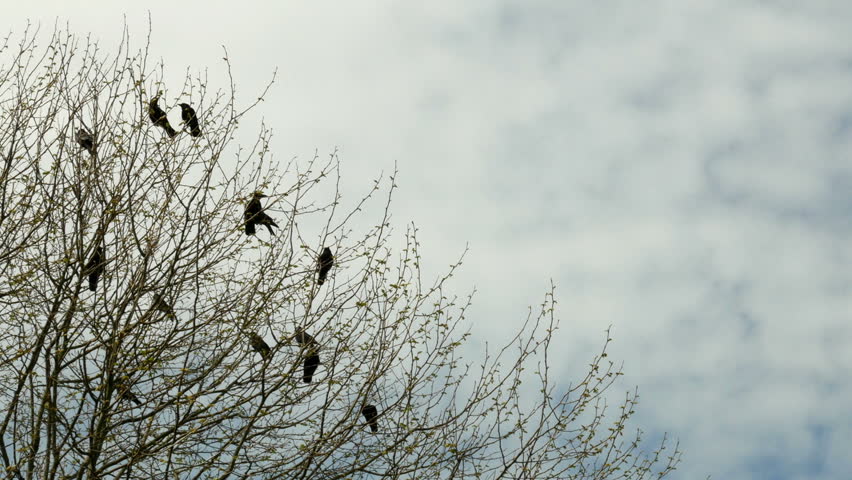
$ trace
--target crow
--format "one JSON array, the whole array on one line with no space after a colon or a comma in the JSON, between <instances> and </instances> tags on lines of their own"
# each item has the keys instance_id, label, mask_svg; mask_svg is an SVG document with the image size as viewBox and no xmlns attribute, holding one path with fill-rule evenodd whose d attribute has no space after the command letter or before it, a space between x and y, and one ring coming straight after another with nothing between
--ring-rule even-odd
<instances>
[{"instance_id":1,"label":"crow","mask_svg":"<svg viewBox=\"0 0 852 480\"><path fill-rule=\"evenodd\" d=\"M137 405L141 407L142 403L136 395L128 389L124 392L122 393L121 398L123 400L131 401Z\"/></svg>"},{"instance_id":2,"label":"crow","mask_svg":"<svg viewBox=\"0 0 852 480\"><path fill-rule=\"evenodd\" d=\"M155 293L153 297L152 305L156 310L169 315L174 315L174 311L172 307L163 297L161 293Z\"/></svg>"},{"instance_id":3,"label":"crow","mask_svg":"<svg viewBox=\"0 0 852 480\"><path fill-rule=\"evenodd\" d=\"M245 228L246 235L254 235L256 232L255 225L265 225L269 231L270 235L274 235L273 227L279 227L272 218L264 212L259 199L267 197L267 196L258 191L252 194L252 198L246 206L244 214Z\"/></svg>"},{"instance_id":4,"label":"crow","mask_svg":"<svg viewBox=\"0 0 852 480\"><path fill-rule=\"evenodd\" d=\"M249 334L251 347L257 352L261 354L261 355L264 360L271 354L271 349L267 343L255 332L252 332Z\"/></svg>"},{"instance_id":5,"label":"crow","mask_svg":"<svg viewBox=\"0 0 852 480\"><path fill-rule=\"evenodd\" d=\"M318 280L318 285L323 285L325 281L330 270L334 264L334 257L332 253L330 248L325 247L318 259L317 269L319 273Z\"/></svg>"},{"instance_id":6,"label":"crow","mask_svg":"<svg viewBox=\"0 0 852 480\"><path fill-rule=\"evenodd\" d=\"M378 428L377 421L378 413L377 408L373 405L369 404L363 406L361 412L366 420L371 429L372 433L378 433Z\"/></svg>"},{"instance_id":7,"label":"crow","mask_svg":"<svg viewBox=\"0 0 852 480\"><path fill-rule=\"evenodd\" d=\"M93 254L85 267L85 271L88 276L89 286L89 290L93 292L96 291L99 279L104 270L104 248L101 246L97 246L94 250Z\"/></svg>"},{"instance_id":8,"label":"crow","mask_svg":"<svg viewBox=\"0 0 852 480\"><path fill-rule=\"evenodd\" d=\"M119 380L115 382L116 391L119 396L120 400L125 401L131 401L138 406L142 406L142 402L139 399L130 389L123 381Z\"/></svg>"},{"instance_id":9,"label":"crow","mask_svg":"<svg viewBox=\"0 0 852 480\"><path fill-rule=\"evenodd\" d=\"M96 147L93 135L88 132L85 129L79 128L76 134L76 139L77 143L87 150L91 156L96 156Z\"/></svg>"},{"instance_id":10,"label":"crow","mask_svg":"<svg viewBox=\"0 0 852 480\"><path fill-rule=\"evenodd\" d=\"M180 103L179 105L181 108L181 116L184 123L189 127L191 136L198 137L202 135L198 120L196 113L193 108L189 105L185 103Z\"/></svg>"},{"instance_id":11,"label":"crow","mask_svg":"<svg viewBox=\"0 0 852 480\"><path fill-rule=\"evenodd\" d=\"M297 342L303 347L307 349L306 356L304 362L304 370L303 379L304 383L311 383L313 375L320 363L319 350L318 344L312 336L300 328L297 328L294 337Z\"/></svg>"},{"instance_id":12,"label":"crow","mask_svg":"<svg viewBox=\"0 0 852 480\"><path fill-rule=\"evenodd\" d=\"M311 383L314 374L318 367L320 363L320 359L317 350L313 349L308 352L308 355L305 359L304 364L303 383Z\"/></svg>"},{"instance_id":13,"label":"crow","mask_svg":"<svg viewBox=\"0 0 852 480\"><path fill-rule=\"evenodd\" d=\"M303 329L297 327L294 337L297 342L298 343L303 346L307 346L316 345L317 343L311 335L306 333Z\"/></svg>"},{"instance_id":14,"label":"crow","mask_svg":"<svg viewBox=\"0 0 852 480\"><path fill-rule=\"evenodd\" d=\"M158 94L149 102L148 109L149 116L154 125L162 128L166 131L170 138L172 138L177 135L177 132L173 129L168 120L166 112L159 107L158 102L160 96Z\"/></svg>"}]
</instances>

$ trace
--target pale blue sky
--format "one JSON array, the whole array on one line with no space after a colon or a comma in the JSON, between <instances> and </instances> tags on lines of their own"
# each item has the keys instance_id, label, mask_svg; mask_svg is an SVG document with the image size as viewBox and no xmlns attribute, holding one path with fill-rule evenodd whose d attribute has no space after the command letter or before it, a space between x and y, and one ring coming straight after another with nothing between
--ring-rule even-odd
<instances>
[{"instance_id":1,"label":"pale blue sky","mask_svg":"<svg viewBox=\"0 0 852 480\"><path fill-rule=\"evenodd\" d=\"M844 480L852 477L852 267L852 6L848 1L551 1L471 2L311 2L143 2L18 2L4 7L4 21L14 31L21 31L29 18L49 31L57 18L79 34L92 32L106 50L119 36L124 14L138 46L145 40L148 8L153 19L152 56L164 58L170 78L209 67L210 82L224 87L221 44L228 47L239 91L248 101L277 66L280 77L260 111L276 133L272 147L279 159L325 154L339 146L347 192L364 192L374 175L398 162L400 190L393 208L395 224L415 221L432 272L442 271L469 244L465 266L453 281L460 294L478 289L470 316L475 334L500 341L521 322L529 304L538 304L552 278L557 286L564 358L559 374L569 378L582 370L610 324L615 338L611 356L625 361L625 388L639 384L642 401L634 424L655 435L665 430L680 438L686 456L674 478Z\"/></svg>"}]
</instances>

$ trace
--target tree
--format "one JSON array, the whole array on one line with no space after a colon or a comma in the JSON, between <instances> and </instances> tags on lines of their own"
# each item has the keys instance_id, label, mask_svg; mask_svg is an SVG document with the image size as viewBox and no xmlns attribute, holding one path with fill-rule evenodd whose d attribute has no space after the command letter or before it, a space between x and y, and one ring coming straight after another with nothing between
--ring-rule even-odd
<instances>
[{"instance_id":1,"label":"tree","mask_svg":"<svg viewBox=\"0 0 852 480\"><path fill-rule=\"evenodd\" d=\"M471 298L452 296L444 290L458 263L431 284L421 279L419 246L413 225L399 237L403 247L393 253L389 211L396 174L376 181L368 193L345 209L340 192L338 154L281 164L271 158L270 132L263 127L249 148L235 146L238 125L260 100L239 109L232 86L212 93L205 78L187 76L182 85L163 84L163 65L150 65L147 47L134 52L126 33L115 55L105 57L96 45L57 30L43 48L29 30L15 47L7 38L0 63L0 305L0 439L0 461L10 477L21 478L651 478L671 473L679 458L678 447L665 456L666 440L648 455L640 451L640 435L625 435L638 396L630 392L613 416L607 413L605 392L621 373L603 351L592 359L587 376L568 385L551 379L549 357L557 323L552 290L507 346L478 359L463 359L462 349L468 339L464 315ZM184 100L195 106L204 136L166 135L149 118L150 99L157 97L166 117ZM281 230L269 237L243 235L245 205L259 189L269 194L264 209L276 213ZM317 258L326 246L334 249L335 282L318 287ZM92 254L103 246L96 291L88 290ZM375 202L384 193L378 220L365 219L362 207ZM97 142L97 156L78 141L81 128ZM312 382L302 381L310 366Z\"/></svg>"}]
</instances>

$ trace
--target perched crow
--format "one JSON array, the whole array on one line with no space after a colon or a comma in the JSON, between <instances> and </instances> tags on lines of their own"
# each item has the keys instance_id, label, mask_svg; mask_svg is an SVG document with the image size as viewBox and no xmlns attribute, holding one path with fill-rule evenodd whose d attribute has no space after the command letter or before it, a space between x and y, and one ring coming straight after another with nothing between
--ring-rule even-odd
<instances>
[{"instance_id":1,"label":"perched crow","mask_svg":"<svg viewBox=\"0 0 852 480\"><path fill-rule=\"evenodd\" d=\"M88 275L89 287L89 291L96 291L99 279L104 270L104 250L102 246L97 246L89 261L85 267L86 274Z\"/></svg>"},{"instance_id":2,"label":"perched crow","mask_svg":"<svg viewBox=\"0 0 852 480\"><path fill-rule=\"evenodd\" d=\"M245 230L247 236L256 234L255 225L265 225L269 231L270 235L274 235L272 227L279 227L272 218L264 212L260 202L260 198L268 197L260 192L254 192L251 199L247 205L244 212Z\"/></svg>"},{"instance_id":3,"label":"perched crow","mask_svg":"<svg viewBox=\"0 0 852 480\"><path fill-rule=\"evenodd\" d=\"M372 433L378 433L378 428L377 421L378 413L377 408L373 405L369 404L363 406L361 412L366 420L371 429Z\"/></svg>"},{"instance_id":4,"label":"perched crow","mask_svg":"<svg viewBox=\"0 0 852 480\"><path fill-rule=\"evenodd\" d=\"M154 125L163 128L172 139L177 133L171 126L168 120L166 112L161 109L158 105L159 95L157 95L149 102L148 109L149 116Z\"/></svg>"},{"instance_id":5,"label":"perched crow","mask_svg":"<svg viewBox=\"0 0 852 480\"><path fill-rule=\"evenodd\" d=\"M96 147L93 135L92 135L84 129L80 128L76 134L76 139L77 143L87 150L91 156L96 156Z\"/></svg>"},{"instance_id":6,"label":"perched crow","mask_svg":"<svg viewBox=\"0 0 852 480\"><path fill-rule=\"evenodd\" d=\"M189 105L185 103L180 103L179 105L181 108L181 116L184 123L189 127L191 136L198 137L202 134L196 114L193 108Z\"/></svg>"},{"instance_id":7,"label":"perched crow","mask_svg":"<svg viewBox=\"0 0 852 480\"><path fill-rule=\"evenodd\" d=\"M119 380L115 382L115 389L121 401L131 401L138 406L142 406L142 402L139 399L130 389L123 381Z\"/></svg>"},{"instance_id":8,"label":"perched crow","mask_svg":"<svg viewBox=\"0 0 852 480\"><path fill-rule=\"evenodd\" d=\"M330 248L325 247L318 259L317 269L319 273L318 282L319 285L323 285L325 281L330 270L334 264L334 257L332 253Z\"/></svg>"},{"instance_id":9,"label":"perched crow","mask_svg":"<svg viewBox=\"0 0 852 480\"><path fill-rule=\"evenodd\" d=\"M160 293L155 293L153 297L152 305L156 310L169 315L174 315L174 311L172 307L163 297Z\"/></svg>"},{"instance_id":10,"label":"perched crow","mask_svg":"<svg viewBox=\"0 0 852 480\"><path fill-rule=\"evenodd\" d=\"M320 363L319 351L319 347L317 342L311 335L306 333L303 329L297 327L294 337L297 342L303 347L307 349L306 356L304 362L304 370L303 379L304 383L311 383L313 375Z\"/></svg>"},{"instance_id":11,"label":"perched crow","mask_svg":"<svg viewBox=\"0 0 852 480\"><path fill-rule=\"evenodd\" d=\"M307 346L316 345L317 343L311 335L306 333L303 329L297 327L294 337L297 342L298 343L303 346Z\"/></svg>"},{"instance_id":12,"label":"perched crow","mask_svg":"<svg viewBox=\"0 0 852 480\"><path fill-rule=\"evenodd\" d=\"M142 403L136 395L128 389L121 395L121 399L124 400L131 401L137 405L141 407Z\"/></svg>"},{"instance_id":13,"label":"perched crow","mask_svg":"<svg viewBox=\"0 0 852 480\"><path fill-rule=\"evenodd\" d=\"M271 348L269 346L257 333L252 332L249 334L251 347L257 352L261 354L262 358L265 359L269 356L271 352Z\"/></svg>"},{"instance_id":14,"label":"perched crow","mask_svg":"<svg viewBox=\"0 0 852 480\"><path fill-rule=\"evenodd\" d=\"M303 383L311 383L314 374L318 367L320 363L320 358L316 349L311 349L305 359L304 364Z\"/></svg>"}]
</instances>

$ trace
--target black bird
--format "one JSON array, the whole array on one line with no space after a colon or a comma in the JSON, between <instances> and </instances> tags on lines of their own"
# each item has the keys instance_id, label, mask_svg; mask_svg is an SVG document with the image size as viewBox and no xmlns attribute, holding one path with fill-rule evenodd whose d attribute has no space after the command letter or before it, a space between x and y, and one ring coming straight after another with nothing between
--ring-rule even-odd
<instances>
[{"instance_id":1,"label":"black bird","mask_svg":"<svg viewBox=\"0 0 852 480\"><path fill-rule=\"evenodd\" d=\"M148 110L149 116L154 125L163 128L172 139L178 133L173 129L168 120L166 112L161 109L158 104L159 94L149 101Z\"/></svg>"},{"instance_id":2,"label":"black bird","mask_svg":"<svg viewBox=\"0 0 852 480\"><path fill-rule=\"evenodd\" d=\"M318 259L317 269L319 273L318 280L318 285L323 285L325 281L330 270L334 264L334 257L329 247L325 247Z\"/></svg>"},{"instance_id":3,"label":"black bird","mask_svg":"<svg viewBox=\"0 0 852 480\"><path fill-rule=\"evenodd\" d=\"M363 406L361 412L366 420L371 429L372 433L378 433L378 428L377 421L378 413L377 408L373 405L369 404Z\"/></svg>"},{"instance_id":4,"label":"black bird","mask_svg":"<svg viewBox=\"0 0 852 480\"><path fill-rule=\"evenodd\" d=\"M303 329L297 327L294 337L297 342L298 343L303 346L308 346L317 345L317 343L311 335L306 333Z\"/></svg>"},{"instance_id":5,"label":"black bird","mask_svg":"<svg viewBox=\"0 0 852 480\"><path fill-rule=\"evenodd\" d=\"M118 395L121 401L131 401L138 406L142 406L142 402L139 399L122 380L118 380L115 384Z\"/></svg>"},{"instance_id":6,"label":"black bird","mask_svg":"<svg viewBox=\"0 0 852 480\"><path fill-rule=\"evenodd\" d=\"M152 305L156 310L169 315L174 315L174 311L172 307L163 297L161 293L155 293L153 297Z\"/></svg>"},{"instance_id":7,"label":"black bird","mask_svg":"<svg viewBox=\"0 0 852 480\"><path fill-rule=\"evenodd\" d=\"M320 363L320 359L317 350L313 349L309 351L308 355L305 359L304 363L303 382L306 383L311 383L312 378Z\"/></svg>"},{"instance_id":8,"label":"black bird","mask_svg":"<svg viewBox=\"0 0 852 480\"><path fill-rule=\"evenodd\" d=\"M315 339L300 328L297 328L294 337L297 342L303 347L307 349L306 357L304 361L304 368L303 379L304 383L311 383L313 375L320 364L319 347Z\"/></svg>"},{"instance_id":9,"label":"black bird","mask_svg":"<svg viewBox=\"0 0 852 480\"><path fill-rule=\"evenodd\" d=\"M179 105L181 108L181 116L184 123L189 127L191 136L195 137L199 137L202 133L199 124L198 119L194 110L191 106L185 103L180 103Z\"/></svg>"},{"instance_id":10,"label":"black bird","mask_svg":"<svg viewBox=\"0 0 852 480\"><path fill-rule=\"evenodd\" d=\"M86 274L88 275L89 286L89 290L93 292L96 291L98 282L99 279L104 270L104 250L102 246L97 246L94 251L94 252L85 267Z\"/></svg>"},{"instance_id":11,"label":"black bird","mask_svg":"<svg viewBox=\"0 0 852 480\"><path fill-rule=\"evenodd\" d=\"M141 407L142 403L136 395L128 389L122 393L121 398L123 400L131 401L137 405Z\"/></svg>"},{"instance_id":12,"label":"black bird","mask_svg":"<svg viewBox=\"0 0 852 480\"><path fill-rule=\"evenodd\" d=\"M93 135L92 135L84 129L80 127L76 134L76 139L77 143L87 150L91 156L96 156L96 147Z\"/></svg>"},{"instance_id":13,"label":"black bird","mask_svg":"<svg viewBox=\"0 0 852 480\"><path fill-rule=\"evenodd\" d=\"M271 352L271 348L269 346L257 333L252 332L249 334L251 347L257 352L261 354L262 358L265 359L269 356Z\"/></svg>"},{"instance_id":14,"label":"black bird","mask_svg":"<svg viewBox=\"0 0 852 480\"><path fill-rule=\"evenodd\" d=\"M246 235L252 235L256 234L255 225L265 225L269 231L270 235L274 235L273 227L279 227L272 218L264 212L259 199L268 197L260 192L254 192L251 199L247 205L244 213L245 229Z\"/></svg>"}]
</instances>

